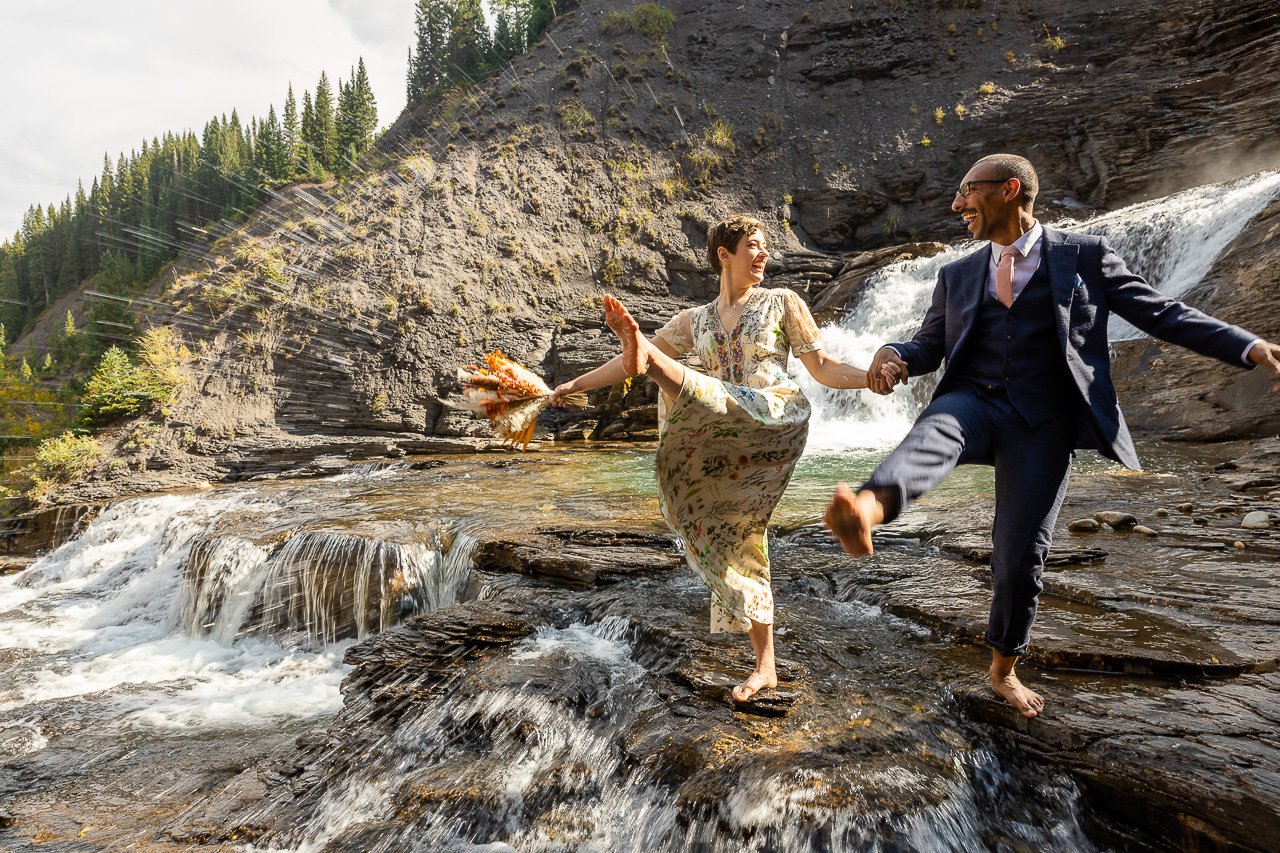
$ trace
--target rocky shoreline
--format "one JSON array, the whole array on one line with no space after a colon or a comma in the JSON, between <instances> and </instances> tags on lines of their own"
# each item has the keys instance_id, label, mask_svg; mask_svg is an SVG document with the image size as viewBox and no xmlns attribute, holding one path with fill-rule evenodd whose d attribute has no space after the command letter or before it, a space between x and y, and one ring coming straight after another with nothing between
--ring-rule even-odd
<instances>
[{"instance_id":1,"label":"rocky shoreline","mask_svg":"<svg viewBox=\"0 0 1280 853\"><path fill-rule=\"evenodd\" d=\"M1240 527L1243 512L1259 506L1280 519L1271 467L1280 444L1264 441L1255 452L1191 483L1167 476L1093 475L1077 478L1064 519L1122 508L1158 528L1154 537L1124 528L1090 534L1060 532L1024 677L1047 696L1047 713L1029 722L996 698L985 683L980 639L989 591L980 534L971 533L988 507L928 500L885 531L877 559L862 565L844 556L813 526L775 537L774 562L781 611L794 622L817 601L872 604L927 629L933 683L950 692L972 727L955 738L1004 742L1029 759L1063 769L1083 793L1094 840L1126 850L1272 850L1280 840L1280 692L1276 549L1280 534ZM512 662L509 650L549 626L614 621L660 701L622 729L625 757L614 773L662 785L686 822L706 820L730 798L740 776L790 763L818 772L916 753L932 774L947 755L948 734L914 729L910 719L943 714L927 698L936 688L922 685L916 710L869 695L865 719L830 718L821 710L831 699L806 641L780 637L782 685L757 701L736 705L728 690L751 661L743 644L702 634L697 617L663 610L635 616L636 586L682 569L665 533L560 527L481 540L475 557L487 591L483 599L424 615L350 650L343 712L325 729L282 749L188 810L165 831L170 839L211 841L251 838L289 844L340 782L368 765L393 774L395 733L448 700L504 689L591 716L596 686L579 672L530 668ZM430 824L443 809L477 838L497 829L491 811L500 807L470 764L448 763L401 780L393 823L360 826L325 849L350 850ZM529 820L556 822L556 809L600 788L568 765L542 782L545 798ZM858 802L857 791L827 784L821 796L832 810ZM1184 520L1159 514L1165 504L1192 505ZM924 804L908 799L888 811L901 817ZM485 765L482 745L468 760ZM818 744L795 747L802 734Z\"/></svg>"}]
</instances>

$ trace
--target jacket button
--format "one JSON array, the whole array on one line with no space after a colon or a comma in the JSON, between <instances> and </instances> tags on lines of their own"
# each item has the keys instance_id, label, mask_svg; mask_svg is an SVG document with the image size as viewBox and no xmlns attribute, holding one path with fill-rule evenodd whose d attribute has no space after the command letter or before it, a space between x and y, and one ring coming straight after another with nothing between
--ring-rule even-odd
<instances>
[{"instance_id":1,"label":"jacket button","mask_svg":"<svg viewBox=\"0 0 1280 853\"><path fill-rule=\"evenodd\" d=\"M1013 336L1009 334L1006 338L1006 341L1010 342L1013 341Z\"/></svg>"}]
</instances>

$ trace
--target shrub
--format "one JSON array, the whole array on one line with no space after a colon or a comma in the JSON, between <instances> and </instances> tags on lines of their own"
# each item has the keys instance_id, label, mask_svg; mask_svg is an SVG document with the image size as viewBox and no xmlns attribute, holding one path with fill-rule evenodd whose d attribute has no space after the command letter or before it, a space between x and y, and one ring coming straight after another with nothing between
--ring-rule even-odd
<instances>
[{"instance_id":1,"label":"shrub","mask_svg":"<svg viewBox=\"0 0 1280 853\"><path fill-rule=\"evenodd\" d=\"M601 27L603 34L615 36L631 32L639 32L655 42L665 42L667 34L674 28L676 20L674 13L667 9L654 3L639 4L632 12L615 11L609 14L602 23Z\"/></svg>"},{"instance_id":2,"label":"shrub","mask_svg":"<svg viewBox=\"0 0 1280 853\"><path fill-rule=\"evenodd\" d=\"M191 357L172 329L158 328L149 331L139 341L143 365L134 367L125 352L114 345L104 354L84 390L80 420L84 426L100 426L122 418L139 415L158 405L164 405L173 401L185 386L186 378L182 368Z\"/></svg>"},{"instance_id":3,"label":"shrub","mask_svg":"<svg viewBox=\"0 0 1280 853\"><path fill-rule=\"evenodd\" d=\"M579 100L570 98L564 101L557 108L557 112L563 125L570 129L577 130L585 128L595 124L595 118Z\"/></svg>"},{"instance_id":4,"label":"shrub","mask_svg":"<svg viewBox=\"0 0 1280 853\"><path fill-rule=\"evenodd\" d=\"M705 132L703 140L706 145L731 155L736 152L736 145L734 140L732 127L723 121L718 120L713 123L712 127Z\"/></svg>"},{"instance_id":5,"label":"shrub","mask_svg":"<svg viewBox=\"0 0 1280 853\"><path fill-rule=\"evenodd\" d=\"M36 448L33 462L25 471L37 483L68 483L76 480L91 469L101 454L101 450L96 440L91 436L78 436L66 431L60 435L43 441Z\"/></svg>"},{"instance_id":6,"label":"shrub","mask_svg":"<svg viewBox=\"0 0 1280 853\"><path fill-rule=\"evenodd\" d=\"M979 93L985 96L994 94L996 87L994 82L986 82L979 87Z\"/></svg>"},{"instance_id":7,"label":"shrub","mask_svg":"<svg viewBox=\"0 0 1280 853\"><path fill-rule=\"evenodd\" d=\"M955 116L962 118L966 112L966 108L963 104L959 104L954 108Z\"/></svg>"},{"instance_id":8,"label":"shrub","mask_svg":"<svg viewBox=\"0 0 1280 853\"><path fill-rule=\"evenodd\" d=\"M935 109L934 116L935 120L938 125L942 125L945 113L943 109L939 107L940 108Z\"/></svg>"}]
</instances>

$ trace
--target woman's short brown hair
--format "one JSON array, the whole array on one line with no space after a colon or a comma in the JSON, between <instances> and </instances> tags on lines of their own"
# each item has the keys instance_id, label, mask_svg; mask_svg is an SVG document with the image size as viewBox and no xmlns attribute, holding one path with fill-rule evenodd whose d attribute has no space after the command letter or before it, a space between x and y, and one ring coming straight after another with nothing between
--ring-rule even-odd
<instances>
[{"instance_id":1,"label":"woman's short brown hair","mask_svg":"<svg viewBox=\"0 0 1280 853\"><path fill-rule=\"evenodd\" d=\"M763 224L757 219L744 215L735 215L725 219L708 231L708 245L707 254L709 263L716 275L722 272L722 265L718 255L718 248L725 247L731 254L735 252L742 239L758 230L763 231Z\"/></svg>"}]
</instances>

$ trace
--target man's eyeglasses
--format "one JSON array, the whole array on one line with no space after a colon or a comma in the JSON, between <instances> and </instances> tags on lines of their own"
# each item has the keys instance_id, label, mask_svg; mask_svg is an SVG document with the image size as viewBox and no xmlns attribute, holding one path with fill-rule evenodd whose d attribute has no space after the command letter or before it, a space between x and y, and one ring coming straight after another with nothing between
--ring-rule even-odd
<instances>
[{"instance_id":1,"label":"man's eyeglasses","mask_svg":"<svg viewBox=\"0 0 1280 853\"><path fill-rule=\"evenodd\" d=\"M968 198L976 188L974 185L988 183L1004 183L1009 179L977 179L963 183L956 193L962 198Z\"/></svg>"}]
</instances>

